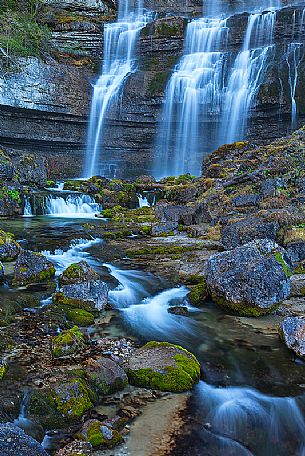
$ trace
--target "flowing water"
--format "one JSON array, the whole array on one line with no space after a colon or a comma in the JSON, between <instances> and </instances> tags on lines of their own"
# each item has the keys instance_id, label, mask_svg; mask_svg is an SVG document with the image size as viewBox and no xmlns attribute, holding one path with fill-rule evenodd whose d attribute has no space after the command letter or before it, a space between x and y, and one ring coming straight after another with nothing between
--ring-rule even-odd
<instances>
[{"instance_id":1,"label":"flowing water","mask_svg":"<svg viewBox=\"0 0 305 456\"><path fill-rule=\"evenodd\" d=\"M110 323L104 327L97 326L90 329L92 340L107 336L135 337L144 342L148 340L163 340L179 344L195 353L202 365L204 379L194 388L185 417L185 434L181 438L173 455L203 455L219 456L224 454L234 456L304 456L305 443L304 402L304 364L294 363L289 353L277 337L251 326L251 319L241 319L248 323L243 324L233 317L225 315L210 302L200 309L191 307L187 301L188 288L181 286L175 286L147 272L127 269L118 263L114 265L106 262L103 242L99 239L85 239L80 221L69 219L69 212L66 219L45 216L2 221L2 227L14 232L25 248L35 248L43 252L55 265L57 275L72 263L86 259L110 284L109 300L115 310ZM25 403L16 422L28 432L40 432L27 421ZM189 313L188 318L168 313L168 308L177 305L187 306ZM1 294L9 291L0 289Z\"/></svg>"},{"instance_id":2,"label":"flowing water","mask_svg":"<svg viewBox=\"0 0 305 456\"><path fill-rule=\"evenodd\" d=\"M62 196L51 195L47 197L45 209L45 214L56 217L73 218L87 218L94 217L101 212L101 206L95 202L94 198L89 195L81 194L77 194L71 195L65 198Z\"/></svg>"},{"instance_id":3,"label":"flowing water","mask_svg":"<svg viewBox=\"0 0 305 456\"><path fill-rule=\"evenodd\" d=\"M136 0L135 3L130 0L125 0L124 2L120 1L119 6L118 21L110 24L106 24L104 28L104 47L103 62L101 74L93 87L93 96L90 117L85 166L84 173L85 177L90 177L96 174L100 174L99 162L103 158L103 135L107 116L111 107L115 106L127 79L137 69L135 52L138 37L141 29L145 26L149 19L149 15L145 15L142 0Z\"/></svg>"},{"instance_id":4,"label":"flowing water","mask_svg":"<svg viewBox=\"0 0 305 456\"><path fill-rule=\"evenodd\" d=\"M207 2L205 10L207 17L189 22L186 33L184 55L174 70L167 85L163 111L157 135L154 157L153 173L155 177L160 178L170 175L189 173L199 176L203 156L211 152L221 145L244 139L247 135L247 127L255 106L260 87L264 80L275 52L280 52L288 68L287 82L290 90L292 109L291 130L297 128L297 104L296 93L298 86L300 65L304 58L304 46L295 39L302 37L305 13L294 12L292 18L293 22L291 42L285 49L276 48L274 42L274 33L277 17L277 11L282 5L280 1L267 1L244 6L250 12L242 46L238 53L234 55L230 48L232 44L230 40L229 18L223 19L219 14L224 10L219 2Z\"/></svg>"}]
</instances>

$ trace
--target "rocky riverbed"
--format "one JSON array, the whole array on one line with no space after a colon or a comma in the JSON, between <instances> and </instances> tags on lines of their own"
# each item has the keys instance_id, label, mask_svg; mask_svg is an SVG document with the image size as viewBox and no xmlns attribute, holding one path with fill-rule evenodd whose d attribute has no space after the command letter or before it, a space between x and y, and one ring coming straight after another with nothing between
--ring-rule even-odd
<instances>
[{"instance_id":1,"label":"rocky riverbed","mask_svg":"<svg viewBox=\"0 0 305 456\"><path fill-rule=\"evenodd\" d=\"M20 162L29 160L6 149L2 176L5 193L0 237L1 281L1 364L0 369L2 454L12 454L17 441L25 447L22 454L83 455L175 455L202 454L202 444L207 454L220 455L225 447L228 454L297 455L304 446L304 273L305 249L303 193L305 137L303 129L266 147L240 143L221 147L205 161L202 175L199 179L188 175L156 181L148 176L126 181L96 177L86 181L68 181L57 188L49 179L46 164L31 156L30 172L23 178L17 170ZM35 215L34 200L43 192L61 203L49 214ZM72 196L88 195L96 204L84 206L87 212L64 213ZM15 191L28 198L33 217L18 217L26 208L22 197L12 212ZM103 211L91 216L101 204ZM270 419L276 427L269 431Z\"/></svg>"}]
</instances>

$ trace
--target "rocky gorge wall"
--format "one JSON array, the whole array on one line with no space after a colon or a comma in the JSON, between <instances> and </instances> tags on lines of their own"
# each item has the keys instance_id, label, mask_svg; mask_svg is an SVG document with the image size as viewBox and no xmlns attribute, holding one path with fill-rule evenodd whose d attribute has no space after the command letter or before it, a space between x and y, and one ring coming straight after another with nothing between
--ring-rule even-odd
<instances>
[{"instance_id":1,"label":"rocky gorge wall","mask_svg":"<svg viewBox=\"0 0 305 456\"><path fill-rule=\"evenodd\" d=\"M62 1L44 0L46 5L40 20L52 29L51 52L41 58L17 59L0 72L0 144L42 154L48 158L52 176L80 176L84 152L91 95L91 84L98 72L102 60L103 40L102 27L105 22L114 20L117 6L114 1L88 0ZM105 150L118 174L133 175L149 173L158 123L161 114L166 83L174 67L183 53L184 35L188 17L198 17L201 13L201 1L193 0L187 2L183 0L159 1L147 0L146 6L159 12L159 18L143 29L138 49L139 70L128 79L120 105L109 113L105 138ZM291 119L291 96L288 81L288 68L284 52L290 42L294 40L305 42L305 22L300 29L303 7L284 8L278 13L274 39L275 49L258 96L257 105L247 132L248 140L263 141L282 136L289 132ZM249 15L245 13L232 16L227 22L230 29L229 51L233 58L241 47ZM300 124L305 122L305 101L303 95L305 88L305 60L304 55L299 65L299 77L296 93ZM245 2L235 2L241 11ZM224 2L218 2L222 9ZM229 7L233 2L225 2ZM210 128L207 124L200 128Z\"/></svg>"}]
</instances>

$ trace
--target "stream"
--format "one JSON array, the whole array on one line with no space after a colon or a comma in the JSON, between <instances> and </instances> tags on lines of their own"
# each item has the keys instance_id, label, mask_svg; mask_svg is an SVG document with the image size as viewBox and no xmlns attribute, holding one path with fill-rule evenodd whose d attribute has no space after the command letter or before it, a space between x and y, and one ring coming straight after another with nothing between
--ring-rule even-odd
<instances>
[{"instance_id":1,"label":"stream","mask_svg":"<svg viewBox=\"0 0 305 456\"><path fill-rule=\"evenodd\" d=\"M268 316L258 322L243 318L238 319L224 314L209 302L199 309L191 306L187 301L188 288L169 283L153 274L126 268L127 259L122 263L109 264L109 253L106 259L103 250L104 241L100 239L88 239L83 232L84 212L78 220L76 211L73 218L69 212L65 218L60 208L59 214L22 218L2 221L1 228L13 232L23 248L41 251L55 264L57 277L68 265L85 259L110 285L109 300L114 310L109 324L105 327L96 326L88 329L93 340L102 337L133 337L143 342L150 340L167 341L181 345L195 354L202 365L202 380L193 390L184 415L184 431L178 439L178 444L172 455L251 456L305 456L305 437L304 364L294 359L275 334L268 331ZM170 305L182 305L188 308L188 316L178 316L167 312ZM13 291L5 284L0 289L0 297L6 296ZM40 305L47 305L51 302L47 295L40 299ZM90 223L108 223L100 220L95 222L89 213Z\"/></svg>"}]
</instances>

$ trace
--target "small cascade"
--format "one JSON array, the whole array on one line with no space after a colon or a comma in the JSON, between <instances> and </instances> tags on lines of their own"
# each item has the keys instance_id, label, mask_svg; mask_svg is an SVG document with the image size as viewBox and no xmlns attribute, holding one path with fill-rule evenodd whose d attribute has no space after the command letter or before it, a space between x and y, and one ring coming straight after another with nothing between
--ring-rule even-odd
<instances>
[{"instance_id":1,"label":"small cascade","mask_svg":"<svg viewBox=\"0 0 305 456\"><path fill-rule=\"evenodd\" d=\"M222 125L220 129L219 144L231 143L235 141L243 139L249 117L249 113L254 104L267 64L270 53L273 48L272 44L276 15L276 11L270 11L266 13L252 14L249 17L242 50L238 55L230 75L225 95L224 101Z\"/></svg>"},{"instance_id":2,"label":"small cascade","mask_svg":"<svg viewBox=\"0 0 305 456\"><path fill-rule=\"evenodd\" d=\"M158 178L170 175L176 175L187 173L198 175L200 171L200 160L197 156L198 152L208 144L213 144L217 136L214 131L206 126L207 122L212 121L216 122L221 110L221 103L224 86L224 79L226 64L225 54L218 49L225 48L228 35L226 20L204 18L193 22L188 25L186 37L185 53L175 70L168 84L166 91L166 99L160 129L160 134L157 141L154 175Z\"/></svg>"},{"instance_id":3,"label":"small cascade","mask_svg":"<svg viewBox=\"0 0 305 456\"><path fill-rule=\"evenodd\" d=\"M305 53L304 45L301 43L289 43L286 54L286 61L288 69L288 82L290 90L291 100L291 129L294 130L297 128L298 120L297 106L296 99L296 93L299 76L299 67L301 62L304 57Z\"/></svg>"},{"instance_id":4,"label":"small cascade","mask_svg":"<svg viewBox=\"0 0 305 456\"><path fill-rule=\"evenodd\" d=\"M275 397L269 397L253 389L238 387L220 388L210 385L201 381L195 391L196 403L200 410L200 419L202 423L201 438L210 443L215 456L219 456L225 454L250 456L259 454L264 456L275 455L283 456L287 454L287 448L282 442L294 441L294 452L291 447L291 454L303 456L305 447L305 422L302 410L302 404L305 398ZM207 453L211 453L207 444ZM255 432L256 438L252 437Z\"/></svg>"},{"instance_id":5,"label":"small cascade","mask_svg":"<svg viewBox=\"0 0 305 456\"><path fill-rule=\"evenodd\" d=\"M101 74L93 88L93 99L91 108L88 137L85 167L85 177L90 177L95 174L99 174L99 160L102 152L103 136L106 117L110 110L117 102L127 78L131 74L136 71L136 64L135 51L138 37L141 29L145 26L149 19L149 15L144 15L143 0L136 0L134 3L130 0L119 0L119 8L118 21L114 23L105 25L104 32L104 59Z\"/></svg>"},{"instance_id":6,"label":"small cascade","mask_svg":"<svg viewBox=\"0 0 305 456\"><path fill-rule=\"evenodd\" d=\"M151 207L151 204L149 202L147 197L143 195L139 194L137 195L138 199L139 208L146 207Z\"/></svg>"},{"instance_id":7,"label":"small cascade","mask_svg":"<svg viewBox=\"0 0 305 456\"><path fill-rule=\"evenodd\" d=\"M30 198L27 196L25 196L24 203L24 212L23 216L26 217L33 217L33 213L30 201Z\"/></svg>"},{"instance_id":8,"label":"small cascade","mask_svg":"<svg viewBox=\"0 0 305 456\"><path fill-rule=\"evenodd\" d=\"M45 208L45 215L48 215L56 217L75 218L89 218L94 217L101 212L102 208L99 204L95 202L94 198L88 195L82 194L72 194L66 198L59 196L53 195L49 195L47 198Z\"/></svg>"}]
</instances>

